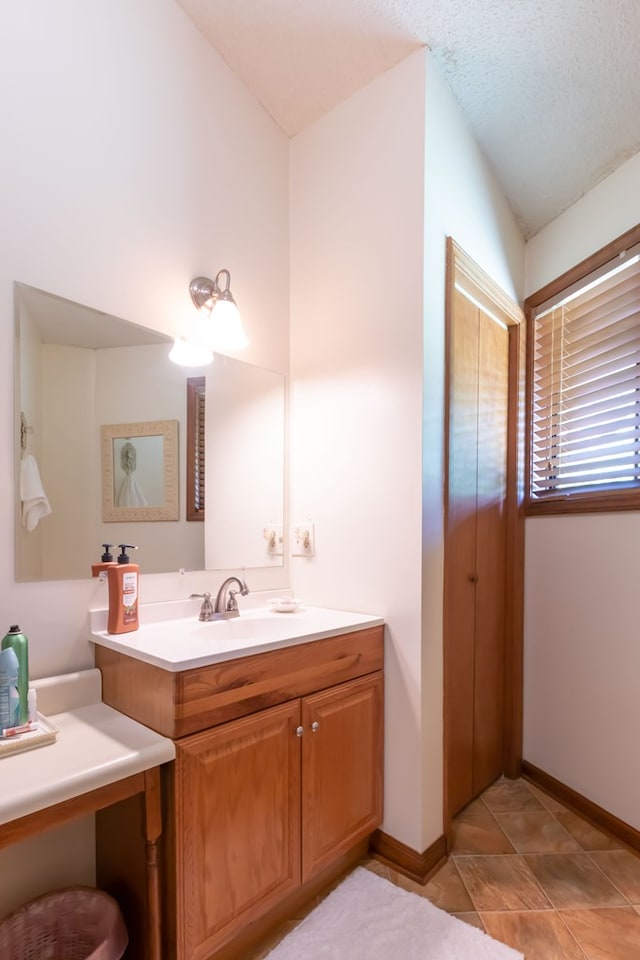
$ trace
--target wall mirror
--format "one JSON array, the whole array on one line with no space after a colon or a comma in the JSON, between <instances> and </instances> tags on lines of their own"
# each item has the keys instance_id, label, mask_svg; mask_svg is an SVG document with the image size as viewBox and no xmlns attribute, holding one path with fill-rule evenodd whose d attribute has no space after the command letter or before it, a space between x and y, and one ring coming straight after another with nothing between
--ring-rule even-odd
<instances>
[{"instance_id":1,"label":"wall mirror","mask_svg":"<svg viewBox=\"0 0 640 960\"><path fill-rule=\"evenodd\" d=\"M195 370L178 367L167 358L171 342L165 335L20 283L15 284L16 553L15 576L18 581L81 579L90 576L91 564L99 560L103 543L138 545L136 557L143 573L280 566L284 558L271 555L263 529L284 520L284 375L217 355L212 366ZM134 520L131 513L104 519L103 427L131 429L132 425L155 423L170 446L174 424L177 519L167 523L167 518ZM205 449L208 508L204 523L187 519L187 378L205 377ZM30 531L23 522L22 484L34 482L33 464L40 490L51 508ZM111 455L119 461L127 436L112 437ZM149 456L154 457L159 450L150 440ZM139 440L132 441L139 458ZM111 490L118 480L110 477Z\"/></svg>"}]
</instances>

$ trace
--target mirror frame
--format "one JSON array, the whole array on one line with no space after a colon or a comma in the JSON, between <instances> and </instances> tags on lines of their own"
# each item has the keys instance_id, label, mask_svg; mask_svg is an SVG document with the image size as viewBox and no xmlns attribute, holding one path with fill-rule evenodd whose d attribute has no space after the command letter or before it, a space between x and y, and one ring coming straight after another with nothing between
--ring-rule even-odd
<instances>
[{"instance_id":1,"label":"mirror frame","mask_svg":"<svg viewBox=\"0 0 640 960\"><path fill-rule=\"evenodd\" d=\"M174 521L179 519L178 476L178 420L165 420L136 423L105 425L101 426L102 472L102 522ZM163 473L164 503L160 506L136 507L117 507L114 502L113 439L161 436L163 440Z\"/></svg>"}]
</instances>

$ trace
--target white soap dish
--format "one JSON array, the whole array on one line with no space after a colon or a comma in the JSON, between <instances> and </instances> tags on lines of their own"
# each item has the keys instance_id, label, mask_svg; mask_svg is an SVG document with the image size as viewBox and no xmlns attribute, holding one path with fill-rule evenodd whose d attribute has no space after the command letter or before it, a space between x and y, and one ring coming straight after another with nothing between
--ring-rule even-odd
<instances>
[{"instance_id":1,"label":"white soap dish","mask_svg":"<svg viewBox=\"0 0 640 960\"><path fill-rule=\"evenodd\" d=\"M274 612L287 613L295 612L300 609L302 603L301 599L285 597L283 598L274 598L267 600L270 607Z\"/></svg>"}]
</instances>

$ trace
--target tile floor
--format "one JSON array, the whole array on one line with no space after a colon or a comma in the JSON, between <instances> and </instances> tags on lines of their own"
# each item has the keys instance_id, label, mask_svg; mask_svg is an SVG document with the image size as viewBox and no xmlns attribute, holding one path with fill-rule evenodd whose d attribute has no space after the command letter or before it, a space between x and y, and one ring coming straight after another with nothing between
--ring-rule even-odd
<instances>
[{"instance_id":1,"label":"tile floor","mask_svg":"<svg viewBox=\"0 0 640 960\"><path fill-rule=\"evenodd\" d=\"M452 856L424 887L373 859L363 865L403 888L425 897L437 906L478 927L524 953L526 960L640 960L640 857L523 780L499 780L459 814L454 823ZM302 915L281 928L247 960L260 960L302 919Z\"/></svg>"}]
</instances>

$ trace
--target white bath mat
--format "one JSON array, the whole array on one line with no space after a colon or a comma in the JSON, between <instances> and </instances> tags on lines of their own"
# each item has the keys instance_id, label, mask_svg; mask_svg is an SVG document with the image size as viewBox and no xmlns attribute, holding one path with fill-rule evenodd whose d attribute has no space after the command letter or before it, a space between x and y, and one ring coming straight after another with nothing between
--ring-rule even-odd
<instances>
[{"instance_id":1,"label":"white bath mat","mask_svg":"<svg viewBox=\"0 0 640 960\"><path fill-rule=\"evenodd\" d=\"M357 868L290 933L268 955L267 960L524 960L522 954L494 940L479 929L449 915L418 895L406 891L363 868Z\"/></svg>"}]
</instances>

